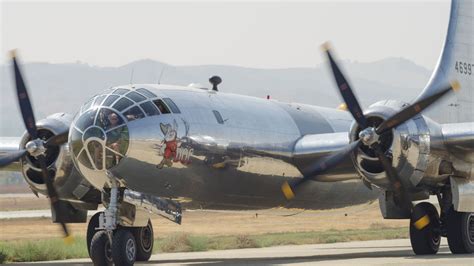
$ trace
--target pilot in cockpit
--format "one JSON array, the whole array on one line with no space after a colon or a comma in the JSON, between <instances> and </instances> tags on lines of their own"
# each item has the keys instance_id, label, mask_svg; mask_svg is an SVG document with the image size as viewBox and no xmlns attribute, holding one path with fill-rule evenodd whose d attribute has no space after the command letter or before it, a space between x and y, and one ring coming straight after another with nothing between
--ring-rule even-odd
<instances>
[{"instance_id":1,"label":"pilot in cockpit","mask_svg":"<svg viewBox=\"0 0 474 266\"><path fill-rule=\"evenodd\" d=\"M106 130L113 129L107 133L107 146L116 152L115 158L113 165L117 165L121 158L118 154L122 154L121 146L126 144L121 142L128 142L128 136L127 127L118 127L121 121L117 114L112 112L107 116L108 122L106 126Z\"/></svg>"}]
</instances>

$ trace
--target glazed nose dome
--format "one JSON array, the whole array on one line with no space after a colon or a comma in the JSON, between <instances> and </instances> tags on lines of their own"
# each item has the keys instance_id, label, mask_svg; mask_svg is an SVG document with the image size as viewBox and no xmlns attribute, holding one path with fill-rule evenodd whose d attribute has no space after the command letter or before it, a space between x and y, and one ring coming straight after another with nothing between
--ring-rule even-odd
<instances>
[{"instance_id":1,"label":"glazed nose dome","mask_svg":"<svg viewBox=\"0 0 474 266\"><path fill-rule=\"evenodd\" d=\"M80 111L76 116L72 124L70 135L70 145L74 159L81 172L87 171L104 171L112 168L118 164L127 154L129 143L129 132L127 123L152 115L160 113L153 104L151 100L158 96L143 88L136 89L126 88L113 88L105 91L100 94L93 97L82 106Z\"/></svg>"},{"instance_id":2,"label":"glazed nose dome","mask_svg":"<svg viewBox=\"0 0 474 266\"><path fill-rule=\"evenodd\" d=\"M75 157L80 165L90 170L106 170L111 168L118 164L122 158L126 155L129 143L129 134L125 119L116 109L103 106L96 106L81 113L73 123L70 141L72 150Z\"/></svg>"}]
</instances>

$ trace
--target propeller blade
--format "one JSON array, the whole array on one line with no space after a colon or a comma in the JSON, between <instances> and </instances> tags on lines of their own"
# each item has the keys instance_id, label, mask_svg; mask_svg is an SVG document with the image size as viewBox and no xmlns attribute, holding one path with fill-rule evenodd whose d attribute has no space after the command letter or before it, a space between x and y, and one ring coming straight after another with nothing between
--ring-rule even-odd
<instances>
[{"instance_id":1,"label":"propeller blade","mask_svg":"<svg viewBox=\"0 0 474 266\"><path fill-rule=\"evenodd\" d=\"M353 151L360 145L360 139L351 143L342 149L322 159L311 165L304 175L304 177L300 179L284 183L281 188L284 195L288 200L294 198L295 194L295 189L302 184L309 180L312 180L316 176L323 173L329 169L334 167L340 163Z\"/></svg>"},{"instance_id":2,"label":"propeller blade","mask_svg":"<svg viewBox=\"0 0 474 266\"><path fill-rule=\"evenodd\" d=\"M25 84L18 64L16 58L16 54L14 50L11 53L14 69L15 82L16 86L18 100L24 123L27 130L32 139L37 139L37 132L36 123L34 115Z\"/></svg>"},{"instance_id":3,"label":"propeller blade","mask_svg":"<svg viewBox=\"0 0 474 266\"><path fill-rule=\"evenodd\" d=\"M8 165L16 161L26 154L27 151L25 150L18 150L20 151L13 152L1 157L0 158L0 168Z\"/></svg>"},{"instance_id":4,"label":"propeller blade","mask_svg":"<svg viewBox=\"0 0 474 266\"><path fill-rule=\"evenodd\" d=\"M51 206L51 207L55 212L58 216L58 220L59 220L65 236L65 242L67 243L71 241L72 237L69 232L67 226L64 222L61 221L60 208L58 195L56 190L54 187L53 182L48 172L46 161L44 155L38 155L37 159L40 165L42 171L43 179L45 183L47 189L47 193L50 200Z\"/></svg>"},{"instance_id":5,"label":"propeller blade","mask_svg":"<svg viewBox=\"0 0 474 266\"><path fill-rule=\"evenodd\" d=\"M36 123L31 103L28 96L27 89L18 64L14 49L11 53L13 64L16 88L18 100L24 123L28 133L33 140L38 138ZM51 206L59 217L60 222L65 235L65 243L71 243L73 239L69 232L66 224L61 221L59 200L57 192L53 185L53 182L49 175L46 163L46 160L44 155L37 156L47 190L48 197L50 198ZM67 141L67 132L51 137L47 144L51 146L60 145ZM0 166L3 163L10 163L16 160L27 152L23 150L7 156L0 159Z\"/></svg>"},{"instance_id":6,"label":"propeller blade","mask_svg":"<svg viewBox=\"0 0 474 266\"><path fill-rule=\"evenodd\" d=\"M339 91L345 102L348 109L361 128L365 129L368 125L367 121L360 106L358 101L353 92L348 82L344 76L341 71L330 52L330 46L327 42L323 46L323 48L326 53L329 60L330 64L333 74L333 76L338 87Z\"/></svg>"},{"instance_id":7,"label":"propeller blade","mask_svg":"<svg viewBox=\"0 0 474 266\"><path fill-rule=\"evenodd\" d=\"M396 197L399 201L400 205L409 210L411 210L413 206L412 202L411 202L409 194L406 190L405 186L403 184L400 180L398 174L387 157L384 153L379 144L374 144L373 148L381 163L386 173L389 180L393 187Z\"/></svg>"},{"instance_id":8,"label":"propeller blade","mask_svg":"<svg viewBox=\"0 0 474 266\"><path fill-rule=\"evenodd\" d=\"M60 146L65 143L67 143L68 139L69 131L67 131L56 135L55 135L47 140L45 144L46 147L55 146Z\"/></svg>"},{"instance_id":9,"label":"propeller blade","mask_svg":"<svg viewBox=\"0 0 474 266\"><path fill-rule=\"evenodd\" d=\"M450 86L442 90L441 91L423 99L405 108L385 121L381 124L380 124L376 130L376 133L379 135L384 133L394 128L412 118L416 115L421 112L446 94L452 90L456 91L460 88L460 84L456 81L452 82Z\"/></svg>"}]
</instances>

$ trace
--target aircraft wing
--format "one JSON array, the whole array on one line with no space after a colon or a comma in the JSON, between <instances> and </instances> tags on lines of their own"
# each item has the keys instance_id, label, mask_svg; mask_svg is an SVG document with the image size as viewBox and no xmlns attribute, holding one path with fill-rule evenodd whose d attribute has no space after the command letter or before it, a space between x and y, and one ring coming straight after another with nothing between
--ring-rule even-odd
<instances>
[{"instance_id":1,"label":"aircraft wing","mask_svg":"<svg viewBox=\"0 0 474 266\"><path fill-rule=\"evenodd\" d=\"M462 160L468 161L474 163L474 157L471 155L474 154L474 122L468 122L466 123L457 123L443 124L442 127L443 143L447 150L455 157Z\"/></svg>"},{"instance_id":2,"label":"aircraft wing","mask_svg":"<svg viewBox=\"0 0 474 266\"><path fill-rule=\"evenodd\" d=\"M0 137L0 157L1 157L12 152L20 150L19 149L20 144L21 140L21 137ZM6 166L2 168L0 168L0 171L21 171L20 165L19 161Z\"/></svg>"},{"instance_id":3,"label":"aircraft wing","mask_svg":"<svg viewBox=\"0 0 474 266\"><path fill-rule=\"evenodd\" d=\"M297 166L301 173L308 172L314 162L326 157L341 150L349 144L349 132L335 132L337 133L313 134L305 135L296 142L293 155L293 163ZM355 169L350 156L347 156L340 164L333 168L329 169L325 172L316 176L312 179L316 181L327 182L333 182L360 178Z\"/></svg>"}]
</instances>

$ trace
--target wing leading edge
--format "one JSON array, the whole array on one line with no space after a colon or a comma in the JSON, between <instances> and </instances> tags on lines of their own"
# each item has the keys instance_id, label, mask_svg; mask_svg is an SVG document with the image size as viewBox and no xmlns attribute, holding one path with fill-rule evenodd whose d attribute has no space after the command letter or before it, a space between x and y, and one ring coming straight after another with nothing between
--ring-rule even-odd
<instances>
[{"instance_id":1,"label":"wing leading edge","mask_svg":"<svg viewBox=\"0 0 474 266\"><path fill-rule=\"evenodd\" d=\"M20 141L21 143L21 138L19 137L0 137L0 157L14 152L19 151ZM18 161L4 167L0 168L0 171L9 171L20 172L21 170L21 166L19 160Z\"/></svg>"}]
</instances>

